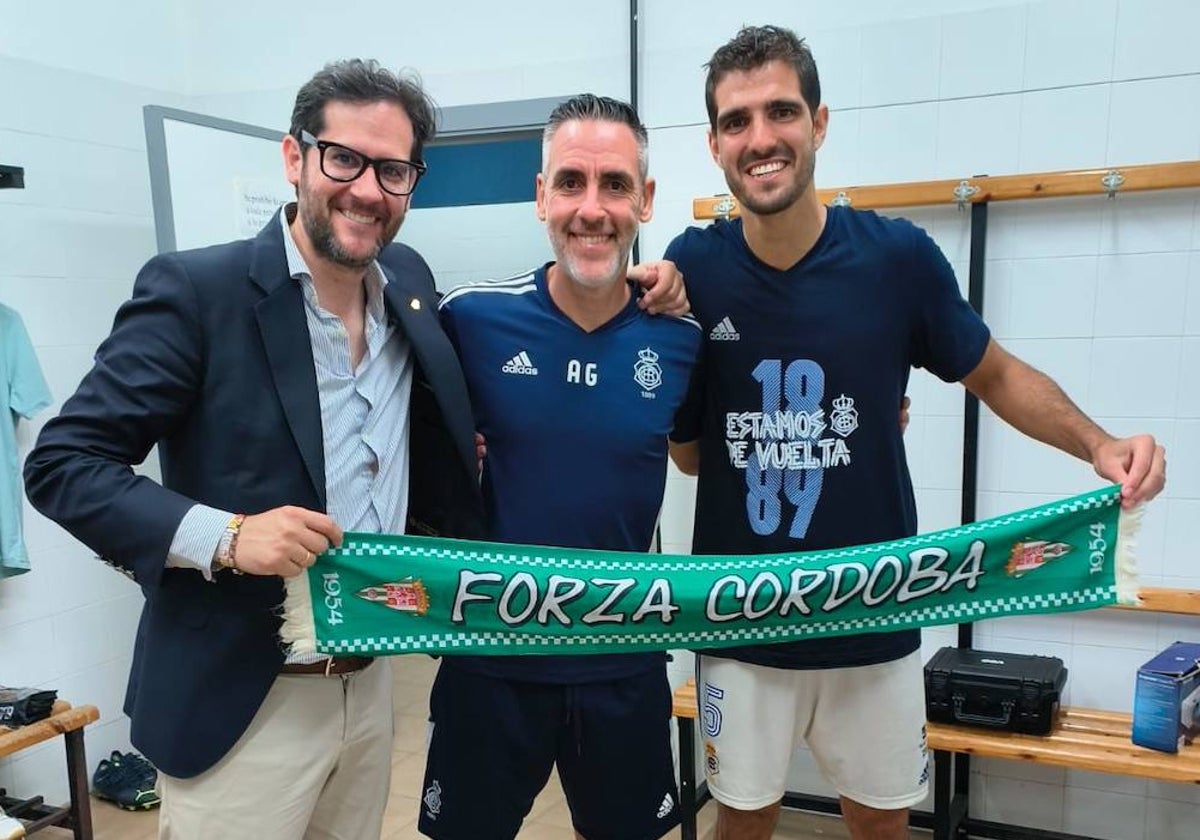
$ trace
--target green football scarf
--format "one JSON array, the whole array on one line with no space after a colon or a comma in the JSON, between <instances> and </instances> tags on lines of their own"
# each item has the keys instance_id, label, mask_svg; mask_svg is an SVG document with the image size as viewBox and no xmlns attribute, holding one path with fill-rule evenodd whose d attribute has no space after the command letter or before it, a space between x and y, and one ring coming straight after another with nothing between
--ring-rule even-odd
<instances>
[{"instance_id":1,"label":"green football scarf","mask_svg":"<svg viewBox=\"0 0 1200 840\"><path fill-rule=\"evenodd\" d=\"M980 522L896 541L827 551L747 556L703 556L625 553L347 532L343 545L322 555L306 573L288 580L281 637L297 653L381 655L408 653L507 655L562 653L582 654L727 647L966 622L1000 616L1081 610L1136 601L1136 572L1131 550L1136 517L1121 511L1117 486Z\"/></svg>"}]
</instances>

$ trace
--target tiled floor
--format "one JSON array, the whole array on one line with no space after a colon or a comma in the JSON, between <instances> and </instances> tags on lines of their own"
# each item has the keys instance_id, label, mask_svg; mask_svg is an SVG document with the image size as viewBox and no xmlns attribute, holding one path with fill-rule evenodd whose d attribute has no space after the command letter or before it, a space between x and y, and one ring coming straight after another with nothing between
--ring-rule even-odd
<instances>
[{"instance_id":1,"label":"tiled floor","mask_svg":"<svg viewBox=\"0 0 1200 840\"><path fill-rule=\"evenodd\" d=\"M396 727L391 794L384 822L381 840L416 840L422 836L416 831L417 799L423 777L428 692L436 669L436 662L426 657L396 657L392 662L395 678L395 717ZM553 780L536 802L517 840L570 840L573 836L570 826L570 816L557 780ZM157 813L130 813L93 799L93 816L96 840L155 840ZM785 812L775 836L779 840L826 840L848 837L840 819ZM710 840L716 809L710 802L699 813L700 840ZM48 839L68 837L68 833L51 830L36 836ZM677 840L680 833L676 830L667 835L667 840Z\"/></svg>"}]
</instances>

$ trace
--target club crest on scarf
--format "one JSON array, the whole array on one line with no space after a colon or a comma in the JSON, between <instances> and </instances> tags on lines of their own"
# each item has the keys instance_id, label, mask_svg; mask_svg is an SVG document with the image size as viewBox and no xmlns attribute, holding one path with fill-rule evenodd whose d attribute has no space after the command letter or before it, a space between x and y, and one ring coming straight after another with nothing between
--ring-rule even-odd
<instances>
[{"instance_id":1,"label":"club crest on scarf","mask_svg":"<svg viewBox=\"0 0 1200 840\"><path fill-rule=\"evenodd\" d=\"M1040 567L1046 563L1064 556L1074 549L1069 544L1061 542L1051 542L1044 540L1029 540L1013 544L1005 570L1008 575L1018 577Z\"/></svg>"},{"instance_id":2,"label":"club crest on scarf","mask_svg":"<svg viewBox=\"0 0 1200 840\"><path fill-rule=\"evenodd\" d=\"M410 577L398 582L389 582L363 588L356 593L358 597L370 602L381 604L393 610L423 616L429 611L429 597L426 588L420 579L415 579Z\"/></svg>"}]
</instances>

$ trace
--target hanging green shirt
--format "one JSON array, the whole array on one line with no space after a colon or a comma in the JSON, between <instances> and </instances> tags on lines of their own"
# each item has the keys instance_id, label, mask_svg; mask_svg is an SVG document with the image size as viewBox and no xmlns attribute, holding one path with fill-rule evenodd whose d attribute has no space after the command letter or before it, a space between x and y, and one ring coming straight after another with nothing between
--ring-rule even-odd
<instances>
[{"instance_id":1,"label":"hanging green shirt","mask_svg":"<svg viewBox=\"0 0 1200 840\"><path fill-rule=\"evenodd\" d=\"M12 416L0 421L0 578L21 574L31 568L23 541L22 524L23 497L14 424L20 417L31 418L39 411L51 403L51 397L39 366L27 332L18 312L0 303L0 391Z\"/></svg>"}]
</instances>

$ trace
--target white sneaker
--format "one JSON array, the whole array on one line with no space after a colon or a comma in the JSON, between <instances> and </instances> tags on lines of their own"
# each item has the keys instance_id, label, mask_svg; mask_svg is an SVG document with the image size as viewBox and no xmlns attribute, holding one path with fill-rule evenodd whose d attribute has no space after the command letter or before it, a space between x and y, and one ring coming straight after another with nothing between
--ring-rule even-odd
<instances>
[{"instance_id":1,"label":"white sneaker","mask_svg":"<svg viewBox=\"0 0 1200 840\"><path fill-rule=\"evenodd\" d=\"M23 823L12 817L7 816L2 808L0 808L0 840L18 840L27 836Z\"/></svg>"}]
</instances>

